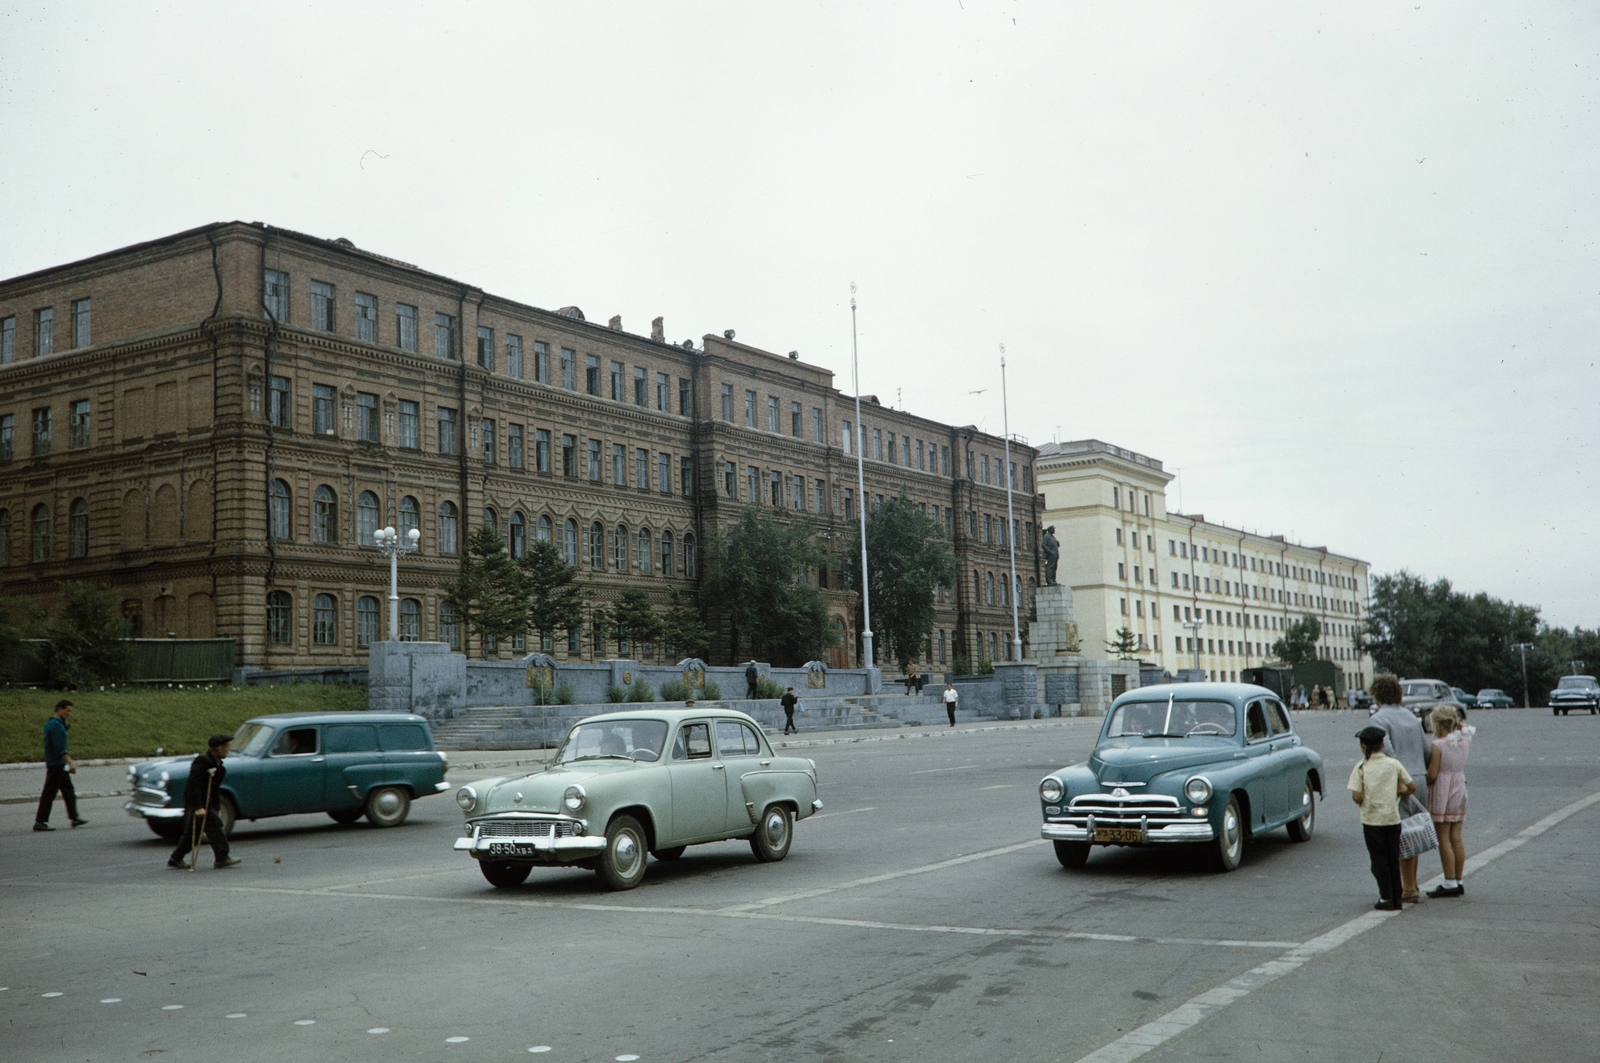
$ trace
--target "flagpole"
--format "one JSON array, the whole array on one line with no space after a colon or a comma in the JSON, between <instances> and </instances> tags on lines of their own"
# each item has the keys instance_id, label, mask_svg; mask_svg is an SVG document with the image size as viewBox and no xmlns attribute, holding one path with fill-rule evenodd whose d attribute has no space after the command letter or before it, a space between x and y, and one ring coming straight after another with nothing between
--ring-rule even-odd
<instances>
[{"instance_id":1,"label":"flagpole","mask_svg":"<svg viewBox=\"0 0 1600 1063\"><path fill-rule=\"evenodd\" d=\"M860 392L856 318L856 285L852 281L850 303L852 319L852 366L855 397L855 424L853 431L856 437L852 442L857 457L858 487L858 507L861 553L861 591L863 610L863 629L861 633L863 649L863 668L871 669L874 665L873 634L871 629L866 531L866 495L864 487L863 443L864 437L861 421L861 396Z\"/></svg>"},{"instance_id":2,"label":"flagpole","mask_svg":"<svg viewBox=\"0 0 1600 1063\"><path fill-rule=\"evenodd\" d=\"M1019 585L1016 572L1016 534L1017 526L1014 518L1013 499L1012 464L1010 460L1010 441L1004 344L1000 344L1000 363L1002 382L1003 421L1005 464L1002 474L1005 480L1007 491L1008 539L1010 550L1010 594L1012 605L1013 637L1013 661L1022 661L1022 642L1020 638L1019 613Z\"/></svg>"}]
</instances>

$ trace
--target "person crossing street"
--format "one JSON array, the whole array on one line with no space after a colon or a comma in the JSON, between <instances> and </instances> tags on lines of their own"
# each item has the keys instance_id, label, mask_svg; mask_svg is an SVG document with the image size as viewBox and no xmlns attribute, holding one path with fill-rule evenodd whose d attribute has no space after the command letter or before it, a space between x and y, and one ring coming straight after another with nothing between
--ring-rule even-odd
<instances>
[{"instance_id":1,"label":"person crossing street","mask_svg":"<svg viewBox=\"0 0 1600 1063\"><path fill-rule=\"evenodd\" d=\"M75 789L71 777L77 766L68 752L68 721L74 706L70 700L60 699L44 727L44 754L46 769L46 779L39 803L33 830L42 832L54 830L48 822L57 793L61 795L71 827L77 827L87 823L78 813Z\"/></svg>"},{"instance_id":2,"label":"person crossing street","mask_svg":"<svg viewBox=\"0 0 1600 1063\"><path fill-rule=\"evenodd\" d=\"M207 752L196 756L192 762L184 790L184 810L183 828L176 847L169 858L167 866L173 869L192 869L192 865L185 856L197 861L201 834L212 849L216 868L221 869L239 865L241 860L230 855L229 845L220 813L223 782L227 774L223 762L230 750L232 736L217 734L210 737Z\"/></svg>"}]
</instances>

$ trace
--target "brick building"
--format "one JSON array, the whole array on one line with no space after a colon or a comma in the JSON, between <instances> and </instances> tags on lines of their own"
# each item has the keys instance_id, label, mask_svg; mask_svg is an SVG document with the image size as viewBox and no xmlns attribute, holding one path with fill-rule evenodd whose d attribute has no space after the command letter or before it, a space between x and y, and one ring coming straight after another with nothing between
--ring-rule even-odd
<instances>
[{"instance_id":1,"label":"brick building","mask_svg":"<svg viewBox=\"0 0 1600 1063\"><path fill-rule=\"evenodd\" d=\"M1039 576L1032 449L1012 443L1017 528L1007 530L1000 438L863 401L862 425L827 369L715 336L669 344L658 317L648 337L588 321L576 307L547 311L336 241L236 221L208 226L0 282L0 591L47 602L58 579L83 579L116 587L139 636L235 637L242 665L277 668L364 664L368 641L387 637L387 562L369 543L376 527L420 528L422 549L400 563L401 638L469 640L440 601L440 586L456 573L470 521L494 521L514 554L547 537L591 580L597 602L637 585L663 606L672 587L693 594L704 566L704 542L751 504L809 516L833 558L850 549L858 504L852 436L865 447L867 503L904 492L946 527L962 567L957 587L942 588L929 658L1004 656L1010 625L1007 536L1018 535L1018 575L1031 586ZM856 664L855 599L834 565L804 576L824 589L841 641L834 664ZM560 659L659 655L575 630L549 647ZM492 651L503 656L534 648L520 639Z\"/></svg>"}]
</instances>

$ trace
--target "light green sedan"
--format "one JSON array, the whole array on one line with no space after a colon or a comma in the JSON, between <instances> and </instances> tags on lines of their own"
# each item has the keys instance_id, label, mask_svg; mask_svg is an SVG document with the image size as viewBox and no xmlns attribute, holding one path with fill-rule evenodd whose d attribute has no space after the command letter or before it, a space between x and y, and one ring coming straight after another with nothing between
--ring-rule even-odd
<instances>
[{"instance_id":1,"label":"light green sedan","mask_svg":"<svg viewBox=\"0 0 1600 1063\"><path fill-rule=\"evenodd\" d=\"M775 755L754 719L726 708L685 709L629 711L586 718L572 728L550 767L540 772L510 775L461 787L456 798L466 817L465 834L453 846L476 859L487 882L502 888L522 884L534 866L574 866L595 870L610 889L636 888L645 875L648 854L659 860L676 860L691 845L746 837L758 861L782 861L791 847L794 823L821 810L814 761Z\"/></svg>"}]
</instances>

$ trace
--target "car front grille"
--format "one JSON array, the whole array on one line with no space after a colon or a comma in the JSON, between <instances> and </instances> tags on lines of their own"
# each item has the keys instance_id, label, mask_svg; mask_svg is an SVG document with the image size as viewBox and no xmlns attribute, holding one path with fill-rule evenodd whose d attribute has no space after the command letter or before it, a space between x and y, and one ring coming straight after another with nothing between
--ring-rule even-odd
<instances>
[{"instance_id":1,"label":"car front grille","mask_svg":"<svg viewBox=\"0 0 1600 1063\"><path fill-rule=\"evenodd\" d=\"M1084 826L1092 815L1097 827L1138 827L1142 822L1154 827L1187 821L1174 797L1159 795L1133 795L1122 797L1102 793L1075 796L1064 811L1065 821Z\"/></svg>"},{"instance_id":2,"label":"car front grille","mask_svg":"<svg viewBox=\"0 0 1600 1063\"><path fill-rule=\"evenodd\" d=\"M485 819L474 823L477 838L533 837L538 838L563 838L575 836L574 823L560 819L539 819L527 817Z\"/></svg>"},{"instance_id":3,"label":"car front grille","mask_svg":"<svg viewBox=\"0 0 1600 1063\"><path fill-rule=\"evenodd\" d=\"M165 806L169 801L169 795L164 791L143 787L139 787L133 791L133 803L146 806Z\"/></svg>"}]
</instances>

